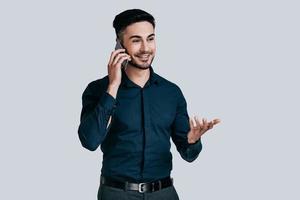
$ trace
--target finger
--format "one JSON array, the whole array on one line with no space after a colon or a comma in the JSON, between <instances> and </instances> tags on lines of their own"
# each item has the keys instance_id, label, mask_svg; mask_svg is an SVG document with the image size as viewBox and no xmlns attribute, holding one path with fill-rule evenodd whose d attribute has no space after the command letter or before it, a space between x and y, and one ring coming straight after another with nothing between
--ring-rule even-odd
<instances>
[{"instance_id":1,"label":"finger","mask_svg":"<svg viewBox=\"0 0 300 200\"><path fill-rule=\"evenodd\" d=\"M114 66L118 63L121 58L124 59L122 58L128 59L129 57L129 55L124 53L121 53L117 55L112 64L112 66Z\"/></svg>"},{"instance_id":2,"label":"finger","mask_svg":"<svg viewBox=\"0 0 300 200\"><path fill-rule=\"evenodd\" d=\"M203 121L199 118L200 127L203 128Z\"/></svg>"},{"instance_id":3,"label":"finger","mask_svg":"<svg viewBox=\"0 0 300 200\"><path fill-rule=\"evenodd\" d=\"M112 65L115 65L121 57L126 56L128 56L128 54L124 53L120 53L118 54L113 58Z\"/></svg>"},{"instance_id":4,"label":"finger","mask_svg":"<svg viewBox=\"0 0 300 200\"><path fill-rule=\"evenodd\" d=\"M201 124L198 116L195 116L195 120L196 122L197 128L201 129Z\"/></svg>"},{"instance_id":5,"label":"finger","mask_svg":"<svg viewBox=\"0 0 300 200\"><path fill-rule=\"evenodd\" d=\"M197 116L196 121L197 125L197 129L198 129L201 134L203 129L203 124L201 119Z\"/></svg>"},{"instance_id":6,"label":"finger","mask_svg":"<svg viewBox=\"0 0 300 200\"><path fill-rule=\"evenodd\" d=\"M196 128L197 125L194 118L195 117L191 118L192 122L193 128Z\"/></svg>"},{"instance_id":7,"label":"finger","mask_svg":"<svg viewBox=\"0 0 300 200\"><path fill-rule=\"evenodd\" d=\"M222 121L219 119L215 119L212 121L214 125L220 123Z\"/></svg>"},{"instance_id":8,"label":"finger","mask_svg":"<svg viewBox=\"0 0 300 200\"><path fill-rule=\"evenodd\" d=\"M109 61L109 65L111 65L116 55L122 52L125 52L125 49L120 49L113 51L111 54Z\"/></svg>"},{"instance_id":9,"label":"finger","mask_svg":"<svg viewBox=\"0 0 300 200\"><path fill-rule=\"evenodd\" d=\"M202 135L204 131L204 127L203 118L198 118L199 128L200 132L199 130L200 135Z\"/></svg>"},{"instance_id":10,"label":"finger","mask_svg":"<svg viewBox=\"0 0 300 200\"><path fill-rule=\"evenodd\" d=\"M203 118L202 123L203 121L203 126L202 126L205 132L207 130L208 124L207 119L205 118Z\"/></svg>"},{"instance_id":11,"label":"finger","mask_svg":"<svg viewBox=\"0 0 300 200\"><path fill-rule=\"evenodd\" d=\"M118 49L116 50L111 53L110 60L110 65L112 63L116 55L120 53L124 53L125 51L125 49Z\"/></svg>"},{"instance_id":12,"label":"finger","mask_svg":"<svg viewBox=\"0 0 300 200\"><path fill-rule=\"evenodd\" d=\"M125 56L121 58L120 58L116 64L115 66L119 66L120 67L124 60L125 62L125 60L129 58Z\"/></svg>"},{"instance_id":13,"label":"finger","mask_svg":"<svg viewBox=\"0 0 300 200\"><path fill-rule=\"evenodd\" d=\"M212 127L213 129L214 123L212 121L208 123L208 129L207 130L211 129Z\"/></svg>"},{"instance_id":14,"label":"finger","mask_svg":"<svg viewBox=\"0 0 300 200\"><path fill-rule=\"evenodd\" d=\"M189 121L190 129L193 129L193 123L191 118L189 118Z\"/></svg>"}]
</instances>

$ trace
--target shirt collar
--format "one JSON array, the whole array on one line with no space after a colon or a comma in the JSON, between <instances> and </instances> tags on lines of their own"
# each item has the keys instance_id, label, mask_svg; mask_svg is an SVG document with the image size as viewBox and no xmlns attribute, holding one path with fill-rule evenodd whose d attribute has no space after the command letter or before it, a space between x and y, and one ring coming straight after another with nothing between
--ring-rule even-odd
<instances>
[{"instance_id":1,"label":"shirt collar","mask_svg":"<svg viewBox=\"0 0 300 200\"><path fill-rule=\"evenodd\" d=\"M144 87L146 87L153 84L159 84L161 80L160 76L155 73L151 65L150 68L150 77L148 81L146 83ZM140 87L134 83L134 82L130 80L124 70L123 68L122 70L122 76L121 85L122 85L126 87ZM149 82L150 79L150 84Z\"/></svg>"}]
</instances>

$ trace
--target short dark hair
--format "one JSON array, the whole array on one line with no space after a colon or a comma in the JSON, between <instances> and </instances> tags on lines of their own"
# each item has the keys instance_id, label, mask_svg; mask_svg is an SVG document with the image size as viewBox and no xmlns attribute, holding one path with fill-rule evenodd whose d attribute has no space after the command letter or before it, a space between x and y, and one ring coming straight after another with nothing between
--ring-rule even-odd
<instances>
[{"instance_id":1,"label":"short dark hair","mask_svg":"<svg viewBox=\"0 0 300 200\"><path fill-rule=\"evenodd\" d=\"M125 29L128 26L132 24L137 22L146 21L152 24L154 29L155 27L155 20L153 16L145 11L140 9L130 9L122 12L115 16L115 18L113 21L113 26L115 29L115 31L117 38L121 39L121 34Z\"/></svg>"}]
</instances>

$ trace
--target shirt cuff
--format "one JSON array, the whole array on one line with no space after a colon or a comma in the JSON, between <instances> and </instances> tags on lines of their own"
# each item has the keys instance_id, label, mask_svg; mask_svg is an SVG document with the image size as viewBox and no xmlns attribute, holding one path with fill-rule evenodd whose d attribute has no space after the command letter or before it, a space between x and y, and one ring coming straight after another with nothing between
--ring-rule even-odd
<instances>
[{"instance_id":1,"label":"shirt cuff","mask_svg":"<svg viewBox=\"0 0 300 200\"><path fill-rule=\"evenodd\" d=\"M110 111L114 110L116 108L117 104L117 100L107 92L106 92L101 96L100 100L100 104L105 110Z\"/></svg>"},{"instance_id":2,"label":"shirt cuff","mask_svg":"<svg viewBox=\"0 0 300 200\"><path fill-rule=\"evenodd\" d=\"M191 148L197 148L202 147L201 138L200 139L196 141L196 142L191 144L189 143L188 142L188 147Z\"/></svg>"},{"instance_id":3,"label":"shirt cuff","mask_svg":"<svg viewBox=\"0 0 300 200\"><path fill-rule=\"evenodd\" d=\"M192 160L196 159L198 155L201 151L202 150L202 146L201 137L198 141L192 144L189 144L188 142L187 151L187 157L191 160Z\"/></svg>"}]
</instances>

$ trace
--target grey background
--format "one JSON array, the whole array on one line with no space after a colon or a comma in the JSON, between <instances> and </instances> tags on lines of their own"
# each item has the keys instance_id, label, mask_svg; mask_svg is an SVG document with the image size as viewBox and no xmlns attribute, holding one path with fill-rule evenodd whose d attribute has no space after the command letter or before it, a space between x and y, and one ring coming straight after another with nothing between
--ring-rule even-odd
<instances>
[{"instance_id":1,"label":"grey background","mask_svg":"<svg viewBox=\"0 0 300 200\"><path fill-rule=\"evenodd\" d=\"M208 200L225 199L237 200L258 199L299 199L299 124L299 55L300 51L299 28L299 2L290 0L206 1L86 1L68 0L30 1L0 1L0 12L1 120L1 142L0 199L96 199L96 193L98 189L102 155L101 151L91 152L81 147L77 134L81 104L81 96L84 89L89 82L107 75L107 62L116 42L112 22L115 15L128 8L142 8L153 14L157 22L157 55L153 65L155 71L180 86L187 100L189 114L209 118L218 117L222 119L222 123L203 136L203 149L198 159L192 163L188 163L181 159L177 151L172 147L174 158L174 169L172 173L178 193L183 200L204 199Z\"/></svg>"}]
</instances>

